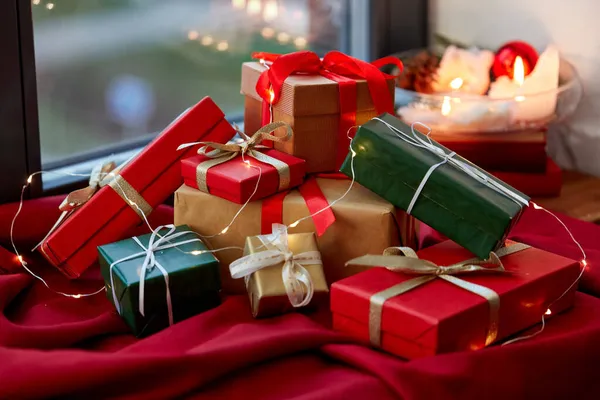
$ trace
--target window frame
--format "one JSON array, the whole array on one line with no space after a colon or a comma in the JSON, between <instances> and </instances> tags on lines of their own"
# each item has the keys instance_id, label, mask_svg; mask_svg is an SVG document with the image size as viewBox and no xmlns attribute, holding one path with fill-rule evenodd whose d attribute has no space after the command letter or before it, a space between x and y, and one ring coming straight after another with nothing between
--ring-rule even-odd
<instances>
[{"instance_id":1,"label":"window frame","mask_svg":"<svg viewBox=\"0 0 600 400\"><path fill-rule=\"evenodd\" d=\"M41 158L33 26L31 0L5 0L0 3L0 51L5 65L0 76L0 104L6 107L0 113L0 164L4 173L0 174L0 203L18 200L22 186L29 175L41 169ZM344 0L344 15L345 24L342 36L341 50L359 58L371 60L396 52L412 48L425 47L428 43L428 0ZM42 179L35 179L25 194L27 198L68 192L73 189L85 185L86 179L82 177L61 177L47 181L42 186ZM88 153L76 156L69 165L58 163L46 165L48 171L68 171L88 174L92 160L106 158L107 152L94 149ZM150 140L149 136L126 144L117 145L109 151L118 160L144 146ZM241 116L230 116L230 120L240 120Z\"/></svg>"}]
</instances>

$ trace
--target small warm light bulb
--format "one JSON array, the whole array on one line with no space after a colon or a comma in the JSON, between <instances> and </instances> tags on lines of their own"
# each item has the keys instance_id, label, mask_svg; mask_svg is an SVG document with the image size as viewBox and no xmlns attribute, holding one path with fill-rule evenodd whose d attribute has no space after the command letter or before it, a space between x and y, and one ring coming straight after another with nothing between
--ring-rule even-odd
<instances>
[{"instance_id":1,"label":"small warm light bulb","mask_svg":"<svg viewBox=\"0 0 600 400\"><path fill-rule=\"evenodd\" d=\"M204 251L196 250L195 250L191 252L191 255L197 256L198 255L204 254Z\"/></svg>"},{"instance_id":2,"label":"small warm light bulb","mask_svg":"<svg viewBox=\"0 0 600 400\"><path fill-rule=\"evenodd\" d=\"M275 94L272 88L269 88L268 91L269 99L269 103L273 103L273 102L275 98Z\"/></svg>"},{"instance_id":3,"label":"small warm light bulb","mask_svg":"<svg viewBox=\"0 0 600 400\"><path fill-rule=\"evenodd\" d=\"M130 200L129 199L129 204L133 206L136 206L136 203L134 201Z\"/></svg>"},{"instance_id":4,"label":"small warm light bulb","mask_svg":"<svg viewBox=\"0 0 600 400\"><path fill-rule=\"evenodd\" d=\"M525 76L523 59L519 56L517 56L514 63L513 68L513 80L519 85L517 86L522 86L524 82L524 78Z\"/></svg>"},{"instance_id":5,"label":"small warm light bulb","mask_svg":"<svg viewBox=\"0 0 600 400\"><path fill-rule=\"evenodd\" d=\"M192 30L188 32L188 39L190 40L194 40L198 39L199 35L198 31Z\"/></svg>"},{"instance_id":6,"label":"small warm light bulb","mask_svg":"<svg viewBox=\"0 0 600 400\"><path fill-rule=\"evenodd\" d=\"M457 90L461 88L464 82L462 78L458 77L457 77L450 82L450 86L452 90Z\"/></svg>"},{"instance_id":7,"label":"small warm light bulb","mask_svg":"<svg viewBox=\"0 0 600 400\"><path fill-rule=\"evenodd\" d=\"M581 264L584 268L588 266L588 264L586 260L584 259L583 258L580 262Z\"/></svg>"},{"instance_id":8,"label":"small warm light bulb","mask_svg":"<svg viewBox=\"0 0 600 400\"><path fill-rule=\"evenodd\" d=\"M289 42L290 38L290 36L288 33L284 32L280 32L277 36L277 40L281 43L283 44Z\"/></svg>"},{"instance_id":9,"label":"small warm light bulb","mask_svg":"<svg viewBox=\"0 0 600 400\"><path fill-rule=\"evenodd\" d=\"M443 116L447 116L450 114L451 110L451 108L450 97L446 96L444 96L444 97L441 109L441 113Z\"/></svg>"},{"instance_id":10,"label":"small warm light bulb","mask_svg":"<svg viewBox=\"0 0 600 400\"><path fill-rule=\"evenodd\" d=\"M47 2L46 7L48 10L52 10L54 7L54 3L48 3Z\"/></svg>"},{"instance_id":11,"label":"small warm light bulb","mask_svg":"<svg viewBox=\"0 0 600 400\"><path fill-rule=\"evenodd\" d=\"M269 39L273 37L274 37L275 33L274 29L270 27L265 27L261 30L261 34L264 38ZM264 60L261 60L261 64L264 64Z\"/></svg>"},{"instance_id":12,"label":"small warm light bulb","mask_svg":"<svg viewBox=\"0 0 600 400\"><path fill-rule=\"evenodd\" d=\"M32 0L32 4L34 5L38 5L40 4L40 0Z\"/></svg>"},{"instance_id":13,"label":"small warm light bulb","mask_svg":"<svg viewBox=\"0 0 600 400\"><path fill-rule=\"evenodd\" d=\"M81 294L76 294L71 296L74 297L72 298L78 299L82 297Z\"/></svg>"},{"instance_id":14,"label":"small warm light bulb","mask_svg":"<svg viewBox=\"0 0 600 400\"><path fill-rule=\"evenodd\" d=\"M515 101L520 102L526 101L525 100L525 96L516 96L515 99Z\"/></svg>"},{"instance_id":15,"label":"small warm light bulb","mask_svg":"<svg viewBox=\"0 0 600 400\"><path fill-rule=\"evenodd\" d=\"M536 209L542 209L544 208L540 206L533 202L531 202L531 203L535 210Z\"/></svg>"},{"instance_id":16,"label":"small warm light bulb","mask_svg":"<svg viewBox=\"0 0 600 400\"><path fill-rule=\"evenodd\" d=\"M550 309L547 309L545 313L545 315L551 315L552 313Z\"/></svg>"},{"instance_id":17,"label":"small warm light bulb","mask_svg":"<svg viewBox=\"0 0 600 400\"><path fill-rule=\"evenodd\" d=\"M34 175L30 175L27 179L27 183L30 184L32 182L33 176Z\"/></svg>"},{"instance_id":18,"label":"small warm light bulb","mask_svg":"<svg viewBox=\"0 0 600 400\"><path fill-rule=\"evenodd\" d=\"M248 0L247 4L247 8L246 10L249 15L256 15L260 13L262 8L261 1L259 0Z\"/></svg>"},{"instance_id":19,"label":"small warm light bulb","mask_svg":"<svg viewBox=\"0 0 600 400\"><path fill-rule=\"evenodd\" d=\"M229 229L229 227L224 228L220 233L223 234L227 233L227 232Z\"/></svg>"},{"instance_id":20,"label":"small warm light bulb","mask_svg":"<svg viewBox=\"0 0 600 400\"><path fill-rule=\"evenodd\" d=\"M263 13L263 17L264 21L268 22L273 20L276 19L279 13L278 5L276 0L268 0L265 5L264 8Z\"/></svg>"},{"instance_id":21,"label":"small warm light bulb","mask_svg":"<svg viewBox=\"0 0 600 400\"><path fill-rule=\"evenodd\" d=\"M297 226L298 226L298 225L300 222L300 220L298 220L289 225L289 227L293 228Z\"/></svg>"},{"instance_id":22,"label":"small warm light bulb","mask_svg":"<svg viewBox=\"0 0 600 400\"><path fill-rule=\"evenodd\" d=\"M201 39L201 44L205 46L207 46L211 45L214 41L213 37L209 35L205 36L204 35Z\"/></svg>"},{"instance_id":23,"label":"small warm light bulb","mask_svg":"<svg viewBox=\"0 0 600 400\"><path fill-rule=\"evenodd\" d=\"M355 150L351 148L350 150L353 158L356 157L357 153Z\"/></svg>"},{"instance_id":24,"label":"small warm light bulb","mask_svg":"<svg viewBox=\"0 0 600 400\"><path fill-rule=\"evenodd\" d=\"M23 263L23 257L21 255L17 255L17 258L20 263Z\"/></svg>"},{"instance_id":25,"label":"small warm light bulb","mask_svg":"<svg viewBox=\"0 0 600 400\"><path fill-rule=\"evenodd\" d=\"M232 0L232 6L237 9L244 9L246 6L246 0Z\"/></svg>"},{"instance_id":26,"label":"small warm light bulb","mask_svg":"<svg viewBox=\"0 0 600 400\"><path fill-rule=\"evenodd\" d=\"M222 41L218 43L216 47L218 51L226 51L229 47L229 45L227 41Z\"/></svg>"},{"instance_id":27,"label":"small warm light bulb","mask_svg":"<svg viewBox=\"0 0 600 400\"><path fill-rule=\"evenodd\" d=\"M297 37L294 41L295 46L298 48L305 48L307 44L307 39L303 37Z\"/></svg>"},{"instance_id":28,"label":"small warm light bulb","mask_svg":"<svg viewBox=\"0 0 600 400\"><path fill-rule=\"evenodd\" d=\"M249 169L250 166L251 168L251 164L249 160L245 160L243 161Z\"/></svg>"}]
</instances>

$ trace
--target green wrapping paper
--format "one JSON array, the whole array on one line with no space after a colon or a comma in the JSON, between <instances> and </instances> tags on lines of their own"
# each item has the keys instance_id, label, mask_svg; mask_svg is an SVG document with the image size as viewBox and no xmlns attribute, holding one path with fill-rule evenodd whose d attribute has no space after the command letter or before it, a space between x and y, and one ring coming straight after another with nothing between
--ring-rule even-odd
<instances>
[{"instance_id":1,"label":"green wrapping paper","mask_svg":"<svg viewBox=\"0 0 600 400\"><path fill-rule=\"evenodd\" d=\"M212 253L193 255L189 252L207 250L206 246L200 241L193 242L154 252L157 261L168 273L174 323L180 321L217 306L220 302L220 290L219 263ZM140 274L145 255L126 261L120 262L113 267L113 279L121 316L130 327L135 335L139 337L154 333L169 326L165 279L159 268L154 267L146 272L145 287L145 317L140 314L139 296ZM107 289L107 296L114 304L110 275L110 265L114 262L134 254L145 251L131 238L125 240L98 247L101 270ZM173 239L172 243L198 238L193 233ZM146 248L150 239L150 234L137 237ZM188 226L183 225L176 228L175 232L191 231ZM169 229L161 229L159 234L164 235Z\"/></svg>"},{"instance_id":2,"label":"green wrapping paper","mask_svg":"<svg viewBox=\"0 0 600 400\"><path fill-rule=\"evenodd\" d=\"M415 217L448 237L481 258L487 258L490 252L500 247L504 241L511 227L516 223L524 208L524 204L491 188L447 161L432 172L413 206L411 214ZM407 210L416 191L430 167L441 162L444 158L424 148L417 146L399 138L397 134L385 124L380 121L373 119L359 128L351 146L355 149L354 167L356 181L403 210ZM467 163L469 167L485 175L486 179L494 181L527 201L528 197L512 188L458 155L453 155L454 160ZM414 134L410 127L392 115L384 114L378 118L410 136ZM349 154L341 168L341 172L351 177L351 155ZM433 145L451 154L450 150L431 140ZM415 131L415 135L426 142L430 140L424 135Z\"/></svg>"}]
</instances>

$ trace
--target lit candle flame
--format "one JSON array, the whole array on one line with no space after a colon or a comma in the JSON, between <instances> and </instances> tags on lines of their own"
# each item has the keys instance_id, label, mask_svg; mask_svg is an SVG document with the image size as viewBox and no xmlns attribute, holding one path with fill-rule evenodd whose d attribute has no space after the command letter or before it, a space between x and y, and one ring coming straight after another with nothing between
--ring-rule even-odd
<instances>
[{"instance_id":1,"label":"lit candle flame","mask_svg":"<svg viewBox=\"0 0 600 400\"><path fill-rule=\"evenodd\" d=\"M444 96L444 98L441 109L441 113L443 116L447 116L450 114L451 110L451 108L450 97L446 96Z\"/></svg>"},{"instance_id":2,"label":"lit candle flame","mask_svg":"<svg viewBox=\"0 0 600 400\"><path fill-rule=\"evenodd\" d=\"M463 78L457 77L450 82L450 86L452 90L457 90L461 88L464 82Z\"/></svg>"},{"instance_id":3,"label":"lit candle flame","mask_svg":"<svg viewBox=\"0 0 600 400\"><path fill-rule=\"evenodd\" d=\"M514 63L513 68L513 80L520 86L522 86L524 82L524 78L525 76L523 59L519 56L517 56Z\"/></svg>"}]
</instances>

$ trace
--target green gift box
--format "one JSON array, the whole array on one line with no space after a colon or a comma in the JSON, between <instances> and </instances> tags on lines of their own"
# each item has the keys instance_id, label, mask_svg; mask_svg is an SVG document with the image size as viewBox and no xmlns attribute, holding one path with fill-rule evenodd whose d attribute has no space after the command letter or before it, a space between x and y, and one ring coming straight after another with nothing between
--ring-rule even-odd
<instances>
[{"instance_id":1,"label":"green gift box","mask_svg":"<svg viewBox=\"0 0 600 400\"><path fill-rule=\"evenodd\" d=\"M352 143L353 151L349 154L341 168L344 174L351 176L354 167L356 181L469 250L480 258L487 258L490 252L499 248L503 243L510 229L516 222L529 201L528 197L441 145L389 114L384 114L360 126ZM353 165L351 153L355 154Z\"/></svg>"},{"instance_id":2,"label":"green gift box","mask_svg":"<svg viewBox=\"0 0 600 400\"><path fill-rule=\"evenodd\" d=\"M205 245L187 225L177 227L169 225L157 229L154 233L132 238L98 247L99 257L102 274L106 284L107 296L137 337L149 335L165 328L170 325L217 306L220 302L220 285L218 261ZM140 292L141 276L145 262L147 264L144 281ZM148 252L149 245L152 251Z\"/></svg>"}]
</instances>

